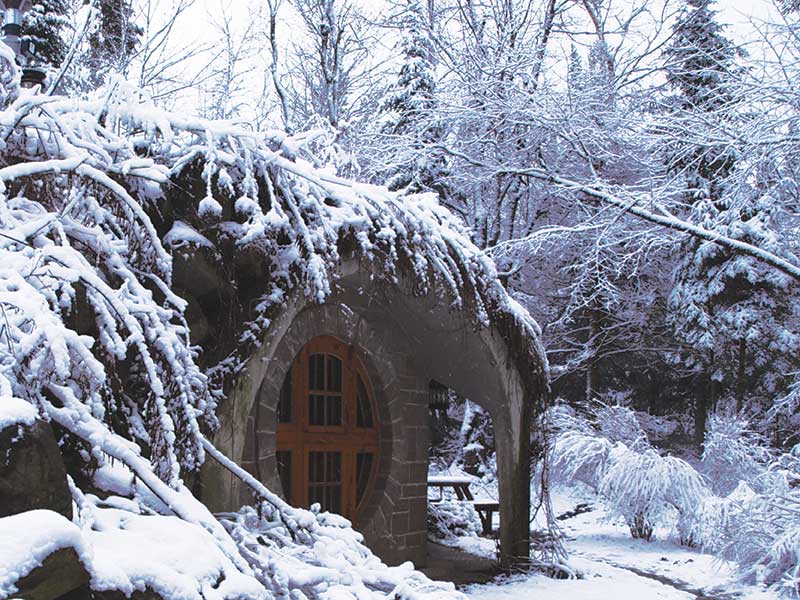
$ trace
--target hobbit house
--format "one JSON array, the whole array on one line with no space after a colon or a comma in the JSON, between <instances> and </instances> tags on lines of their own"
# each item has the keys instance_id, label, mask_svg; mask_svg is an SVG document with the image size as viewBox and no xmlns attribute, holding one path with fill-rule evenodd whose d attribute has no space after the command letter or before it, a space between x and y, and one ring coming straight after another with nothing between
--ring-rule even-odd
<instances>
[{"instance_id":1,"label":"hobbit house","mask_svg":"<svg viewBox=\"0 0 800 600\"><path fill-rule=\"evenodd\" d=\"M492 262L470 242L460 223L429 195L404 195L319 174L296 156L292 162L281 157L271 164L270 181L262 186L274 193L260 210L281 214L282 226L260 224L258 247L240 246L231 267L209 265L225 254L219 242L234 228L225 218L237 221L236 227L252 228L253 216L245 220L233 198L223 202L223 216L193 224L202 235L176 235L174 279L179 294L190 300L191 329L207 338L197 340L205 347L227 337L230 308L224 299L229 288L249 290L262 315L237 338L247 341L219 358L227 379L213 443L291 504L308 507L316 503L351 520L373 550L390 564L410 560L422 566L426 559L429 386L436 381L483 406L492 416L497 440L501 554L507 562L528 555L529 473L530 434L533 417L542 408L546 367L535 322L504 292ZM213 510L225 512L253 499L248 488L219 465L207 461L201 476L201 498ZM234 281L207 286L201 274L214 271L233 274ZM287 148L286 140L272 143Z\"/></svg>"},{"instance_id":2,"label":"hobbit house","mask_svg":"<svg viewBox=\"0 0 800 600\"><path fill-rule=\"evenodd\" d=\"M530 441L532 425L544 407L548 370L536 323L504 290L493 262L469 240L469 231L430 194L395 192L338 178L314 154L334 142L322 134L291 136L169 113L120 82L101 103L24 95L15 87L4 95L0 80L0 109L6 111L8 149L0 200L4 272L7 342L0 351L0 396L7 408L21 405L26 410L0 423L14 450L0 478L6 484L6 526L38 521L44 534L61 527L63 546L75 549L70 587L86 589L89 572L93 591L131 591L168 585L154 576L145 583L99 576L115 561L94 561L84 546L109 531L134 544L125 523L168 523L198 531L245 580L263 577L275 548L241 554L225 526L256 512L241 505L263 501L271 506L278 537L312 548L333 522L341 527L346 517L385 563L425 565L430 387L443 385L483 406L492 416L497 450L501 558L507 562L529 557ZM82 523L105 513L112 525L80 529L67 518L73 510ZM322 517L286 506L273 492L297 507L321 506ZM59 582L58 571L42 562L42 580ZM288 579L277 576L258 585L286 588ZM25 567L10 586L34 569Z\"/></svg>"},{"instance_id":3,"label":"hobbit house","mask_svg":"<svg viewBox=\"0 0 800 600\"><path fill-rule=\"evenodd\" d=\"M429 433L427 392L431 381L439 381L485 406L492 415L497 438L501 543L508 556L526 556L529 497L529 445L531 406L541 388L531 389L512 358L508 343L496 326L477 327L462 310L454 310L443 293L416 294L403 276L391 283L375 277L368 265L351 258L340 265L333 294L322 304L296 296L270 325L262 344L246 363L219 412L221 426L214 439L217 446L291 503L307 506L315 502L350 519L378 555L391 563L411 560L418 565L425 564ZM214 509L232 508L249 498L239 482L210 462L203 476L204 499Z\"/></svg>"}]
</instances>

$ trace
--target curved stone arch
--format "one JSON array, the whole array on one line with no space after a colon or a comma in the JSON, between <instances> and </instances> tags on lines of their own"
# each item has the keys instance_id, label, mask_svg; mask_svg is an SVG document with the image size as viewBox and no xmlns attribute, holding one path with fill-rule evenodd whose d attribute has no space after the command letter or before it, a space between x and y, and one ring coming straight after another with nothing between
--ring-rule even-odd
<instances>
[{"instance_id":1,"label":"curved stone arch","mask_svg":"<svg viewBox=\"0 0 800 600\"><path fill-rule=\"evenodd\" d=\"M385 360L374 361L369 358L370 346L386 348L411 362L409 373L376 374L383 381L377 382L386 406L393 400L402 404L390 409L389 422L394 427L403 420L418 424L422 414L427 415L427 383L433 378L483 406L492 416L497 443L501 522L501 553L504 561L527 556L530 495L529 450L532 407L545 391L543 362L530 365L532 373L522 373L508 338L494 325L476 325L468 310L453 308L449 295L435 287L422 295L417 294L412 279L400 273L391 282L367 260L348 259L339 265L332 295L321 305L296 293L269 326L262 344L249 360L218 413L222 426L215 436L217 446L254 473L257 465L246 457L245 440L257 430L264 471L274 462L274 439L270 447L270 418L274 422L274 407L285 372L304 344L317 335L334 335L365 350L368 369ZM374 488L383 492L374 514L381 514L386 502L400 503L401 514L424 513L425 474L419 464L427 465L427 428L418 427L412 438L412 448L401 457L394 442L390 452L392 468L403 468L399 461L409 462L417 484L405 486L393 478L390 467L385 480ZM214 510L229 510L243 497L237 481L207 464L203 480L208 484L203 497ZM389 546L424 544L424 525L404 540L389 540ZM259 424L255 421L256 405L259 411ZM413 556L418 562L425 557Z\"/></svg>"},{"instance_id":2,"label":"curved stone arch","mask_svg":"<svg viewBox=\"0 0 800 600\"><path fill-rule=\"evenodd\" d=\"M369 524L372 531L385 531L392 494L386 490L401 478L400 472L406 466L398 459L396 447L408 432L397 431L403 422L402 383L403 374L390 355L403 351L393 345L388 330L374 327L343 305L326 303L321 305L309 305L299 311L277 345L271 364L262 381L247 426L252 428L253 435L246 438L243 453L243 464L274 490L281 490L275 458L275 433L277 426L276 408L280 388L293 360L309 341L323 335L333 336L356 348L369 377L380 424L380 452L376 478L368 495L367 504L361 515L361 522ZM392 546L392 540L383 540L383 545Z\"/></svg>"}]
</instances>

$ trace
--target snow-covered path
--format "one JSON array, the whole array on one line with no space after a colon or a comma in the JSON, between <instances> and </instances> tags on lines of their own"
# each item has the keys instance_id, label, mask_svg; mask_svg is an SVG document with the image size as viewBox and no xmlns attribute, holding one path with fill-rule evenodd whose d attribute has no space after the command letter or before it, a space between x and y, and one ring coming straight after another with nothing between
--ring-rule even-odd
<instances>
[{"instance_id":1,"label":"snow-covered path","mask_svg":"<svg viewBox=\"0 0 800 600\"><path fill-rule=\"evenodd\" d=\"M472 585L464 590L471 600L498 600L532 598L539 600L642 600L648 599L683 600L777 600L777 594L752 587L743 587L737 583L733 567L707 554L681 546L669 540L667 532L656 532L661 541L646 542L632 539L624 525L607 522L602 508L595 508L590 512L576 516L562 522L562 528L567 538L566 546L570 556L570 565L582 574L580 579L556 580L539 575L518 575L488 584ZM556 513L565 512L586 499L562 492L553 498ZM461 542L461 547L485 555L493 550L493 541L473 538Z\"/></svg>"},{"instance_id":2,"label":"snow-covered path","mask_svg":"<svg viewBox=\"0 0 800 600\"><path fill-rule=\"evenodd\" d=\"M696 600L697 596L620 568L615 567L591 560L576 558L571 563L584 572L584 578L573 580L556 580L541 576L518 576L503 582L472 586L465 591L471 600L498 600L532 598L539 600L622 600L633 599Z\"/></svg>"}]
</instances>

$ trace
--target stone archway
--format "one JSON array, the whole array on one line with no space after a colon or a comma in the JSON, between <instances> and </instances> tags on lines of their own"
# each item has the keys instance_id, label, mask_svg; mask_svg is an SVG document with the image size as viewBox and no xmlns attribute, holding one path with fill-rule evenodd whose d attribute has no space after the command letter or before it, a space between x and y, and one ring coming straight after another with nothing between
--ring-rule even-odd
<instances>
[{"instance_id":1,"label":"stone archway","mask_svg":"<svg viewBox=\"0 0 800 600\"><path fill-rule=\"evenodd\" d=\"M271 348L267 359L251 365L265 366L246 425L239 429L231 427L229 443L241 444L241 464L275 492L284 489L278 475L277 449L278 405L283 381L293 362L309 341L320 336L332 336L357 349L374 392L377 419L380 423L380 449L375 478L359 514L358 528L377 555L388 557L393 561L411 560L418 564L424 564L427 501L424 483L427 472L428 425L427 420L427 386L421 386L406 347L398 342L398 331L367 320L341 303L307 305L293 314L291 321ZM249 500L247 493L231 481L231 489L214 488L229 498L210 499L217 506ZM242 384L250 386L250 378Z\"/></svg>"},{"instance_id":2,"label":"stone archway","mask_svg":"<svg viewBox=\"0 0 800 600\"><path fill-rule=\"evenodd\" d=\"M360 349L374 387L377 407L381 417L381 457L376 482L365 507L362 530L367 541L379 555L424 564L427 458L428 445L427 400L428 383L432 378L474 400L490 413L496 433L501 520L500 531L502 559L507 562L527 557L530 490L529 451L532 405L539 401L544 389L543 362L529 364L531 372L520 372L518 353L513 353L508 338L493 326L477 326L466 311L452 308L447 295L434 290L420 296L402 275L393 283L377 277L366 264L351 259L341 266L335 290L324 305L295 298L271 325L259 350L254 354L219 413L222 426L214 442L274 490L281 490L275 457L276 408L284 376L303 345L319 335L332 335ZM204 481L215 481L203 499L215 509L231 509L243 497L237 481L207 467Z\"/></svg>"}]
</instances>

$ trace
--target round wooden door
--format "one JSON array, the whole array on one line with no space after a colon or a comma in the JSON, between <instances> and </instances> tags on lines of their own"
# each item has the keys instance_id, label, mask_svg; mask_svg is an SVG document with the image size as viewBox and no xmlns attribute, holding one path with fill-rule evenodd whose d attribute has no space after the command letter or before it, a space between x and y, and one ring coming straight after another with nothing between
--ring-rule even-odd
<instances>
[{"instance_id":1,"label":"round wooden door","mask_svg":"<svg viewBox=\"0 0 800 600\"><path fill-rule=\"evenodd\" d=\"M278 422L276 452L279 474L286 499L293 504L308 507L318 502L322 509L341 514L355 523L371 488L378 462L379 428L371 385L355 348L334 337L324 336L311 340L296 357L284 381L277 409Z\"/></svg>"}]
</instances>

